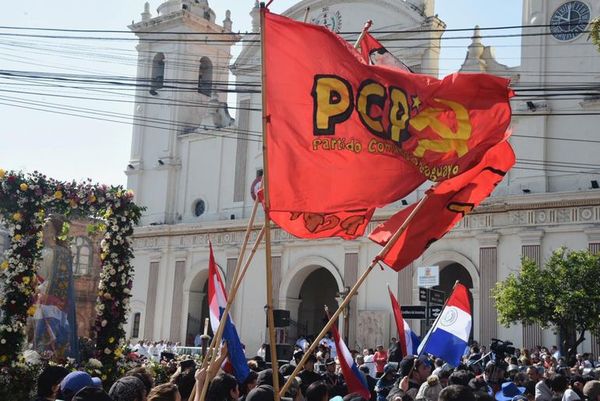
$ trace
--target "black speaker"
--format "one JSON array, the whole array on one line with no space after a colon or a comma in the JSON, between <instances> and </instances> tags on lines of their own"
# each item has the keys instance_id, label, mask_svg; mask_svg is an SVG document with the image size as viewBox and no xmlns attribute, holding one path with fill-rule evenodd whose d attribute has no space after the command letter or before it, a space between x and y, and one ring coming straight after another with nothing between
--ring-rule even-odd
<instances>
[{"instance_id":1,"label":"black speaker","mask_svg":"<svg viewBox=\"0 0 600 401\"><path fill-rule=\"evenodd\" d=\"M289 362L293 357L293 353L294 349L293 345L285 344L276 344L276 348L277 356L278 361L285 361ZM265 358L267 362L271 362L270 348L269 344L266 349Z\"/></svg>"},{"instance_id":2,"label":"black speaker","mask_svg":"<svg viewBox=\"0 0 600 401\"><path fill-rule=\"evenodd\" d=\"M290 324L290 311L286 310L282 310L277 309L273 310L274 319L274 323L275 327L288 327Z\"/></svg>"}]
</instances>

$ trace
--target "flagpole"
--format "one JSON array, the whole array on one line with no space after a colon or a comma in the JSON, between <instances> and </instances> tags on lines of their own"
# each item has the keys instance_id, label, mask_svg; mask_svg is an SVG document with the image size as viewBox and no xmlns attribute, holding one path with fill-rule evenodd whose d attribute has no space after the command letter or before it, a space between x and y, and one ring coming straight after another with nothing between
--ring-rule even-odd
<instances>
[{"instance_id":1,"label":"flagpole","mask_svg":"<svg viewBox=\"0 0 600 401\"><path fill-rule=\"evenodd\" d=\"M303 21L305 24L307 21L310 10L310 7L306 7L305 13Z\"/></svg>"},{"instance_id":2,"label":"flagpole","mask_svg":"<svg viewBox=\"0 0 600 401\"><path fill-rule=\"evenodd\" d=\"M359 47L360 43L363 39L365 35L370 28L372 24L372 20L367 20L363 27L361 32L354 45L355 50L356 49Z\"/></svg>"},{"instance_id":3,"label":"flagpole","mask_svg":"<svg viewBox=\"0 0 600 401\"><path fill-rule=\"evenodd\" d=\"M236 295L247 270L262 239L265 229L264 224L257 237L246 262L238 275L238 280L232 282L232 287L228 296L227 304L219 321L219 325L217 331L214 335L209 348L202 364L202 368L206 368L209 360L213 360L217 357L218 349L217 344L221 341L226 321ZM208 386L208 381L205 381L201 390L201 401L205 397ZM193 399L196 390L195 383L191 395L188 399ZM208 354L212 356L209 359ZM248 225L249 229L252 225Z\"/></svg>"},{"instance_id":4,"label":"flagpole","mask_svg":"<svg viewBox=\"0 0 600 401\"><path fill-rule=\"evenodd\" d=\"M266 68L266 56L265 41L266 37L265 26L265 15L267 8L264 3L261 3L260 18L261 49L262 97L262 125L263 147L263 166L264 176L262 181L262 185L264 198L265 220L265 251L267 315L269 333L270 353L275 401L280 401L278 361L277 356L273 309L272 257L271 252L270 209L269 176L268 153L266 135L268 118L267 101Z\"/></svg>"},{"instance_id":5,"label":"flagpole","mask_svg":"<svg viewBox=\"0 0 600 401\"><path fill-rule=\"evenodd\" d=\"M445 301L440 313L436 318L430 329L428 330L425 340L424 344L421 347L421 352L419 352L418 356L422 355L423 352L422 352L425 348L429 340L430 336L428 335L430 330L435 327L441 317L444 310L456 287L459 283L459 280L456 280L452 288L452 291ZM427 309L425 313L428 313Z\"/></svg>"},{"instance_id":6,"label":"flagpole","mask_svg":"<svg viewBox=\"0 0 600 401\"><path fill-rule=\"evenodd\" d=\"M255 200L249 221L247 227L245 235L236 264L232 281L230 284L228 299L229 297L233 298L231 291L237 281L239 274L239 270L243 259L245 255L246 248L249 241L249 238L256 214L258 208L259 200L258 195Z\"/></svg>"},{"instance_id":7,"label":"flagpole","mask_svg":"<svg viewBox=\"0 0 600 401\"><path fill-rule=\"evenodd\" d=\"M288 379L281 391L280 395L284 395L310 356L314 351L322 338L326 335L330 328L337 319L343 310L351 300L374 267L385 257L391 248L406 229L411 221L424 204L430 193L427 193L419 202L406 219L371 263L349 291L342 302L322 330L314 340Z\"/></svg>"}]
</instances>

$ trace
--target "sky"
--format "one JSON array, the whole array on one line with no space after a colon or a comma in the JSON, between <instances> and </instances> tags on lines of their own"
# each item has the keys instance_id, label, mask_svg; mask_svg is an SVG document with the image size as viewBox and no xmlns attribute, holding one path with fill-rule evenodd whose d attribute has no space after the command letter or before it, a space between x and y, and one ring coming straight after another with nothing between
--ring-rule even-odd
<instances>
[{"instance_id":1,"label":"sky","mask_svg":"<svg viewBox=\"0 0 600 401\"><path fill-rule=\"evenodd\" d=\"M81 180L89 178L96 182L114 185L127 185L124 170L129 160L132 128L130 124L134 106L130 97L78 89L66 89L55 86L37 86L28 81L0 78L0 168L7 170L39 171L61 180ZM26 2L12 2L0 12L0 70L25 71L32 73L45 73L136 76L135 41L100 41L19 37L12 34L66 35L65 33L16 30L15 27L38 28L124 30L134 20L139 21L145 0L140 0L30 0ZM522 2L517 0L436 0L435 12L446 23L448 29L521 25ZM231 10L234 31L251 31L250 11L255 0L208 0L219 23L223 20L227 9ZM440 74L446 75L459 69L465 57L470 39L443 40L440 61ZM497 61L512 66L519 65L520 51L518 38L483 38L483 44L495 46ZM269 8L279 14L298 2L293 0L275 0ZM446 32L443 37L458 36L470 36L471 32ZM152 13L156 16L156 8L162 1L154 0L149 2ZM503 31L493 33L519 33L519 30ZM234 46L234 54L239 53L239 46ZM102 97L111 101L93 100ZM97 36L109 36L98 32ZM236 100L231 96L230 103Z\"/></svg>"}]
</instances>

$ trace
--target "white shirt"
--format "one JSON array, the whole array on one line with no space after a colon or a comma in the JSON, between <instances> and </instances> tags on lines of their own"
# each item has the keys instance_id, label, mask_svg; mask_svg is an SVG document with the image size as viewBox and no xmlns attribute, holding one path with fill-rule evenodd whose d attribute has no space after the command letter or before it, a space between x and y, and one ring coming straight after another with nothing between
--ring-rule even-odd
<instances>
[{"instance_id":1,"label":"white shirt","mask_svg":"<svg viewBox=\"0 0 600 401\"><path fill-rule=\"evenodd\" d=\"M369 369L369 375L374 378L376 377L376 366L374 360L374 355L368 355L364 357L364 363Z\"/></svg>"},{"instance_id":2,"label":"white shirt","mask_svg":"<svg viewBox=\"0 0 600 401\"><path fill-rule=\"evenodd\" d=\"M581 400L577 393L571 389L567 389L564 393L562 399L562 401L574 401Z\"/></svg>"}]
</instances>

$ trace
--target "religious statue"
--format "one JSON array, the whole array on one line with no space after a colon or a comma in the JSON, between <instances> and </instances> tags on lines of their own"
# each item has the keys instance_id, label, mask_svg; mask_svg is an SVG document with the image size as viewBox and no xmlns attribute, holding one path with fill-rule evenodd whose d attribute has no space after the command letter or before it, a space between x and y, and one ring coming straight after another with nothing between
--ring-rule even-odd
<instances>
[{"instance_id":1,"label":"religious statue","mask_svg":"<svg viewBox=\"0 0 600 401\"><path fill-rule=\"evenodd\" d=\"M33 318L34 331L33 336L33 348L40 353L51 351L55 360L63 360L67 357L78 358L78 343L72 263L72 256L68 242L60 238L65 220L64 216L56 215L51 215L46 222L43 229L44 248L42 252L42 258L38 273L38 280L36 309Z\"/></svg>"}]
</instances>

